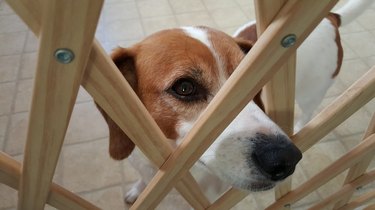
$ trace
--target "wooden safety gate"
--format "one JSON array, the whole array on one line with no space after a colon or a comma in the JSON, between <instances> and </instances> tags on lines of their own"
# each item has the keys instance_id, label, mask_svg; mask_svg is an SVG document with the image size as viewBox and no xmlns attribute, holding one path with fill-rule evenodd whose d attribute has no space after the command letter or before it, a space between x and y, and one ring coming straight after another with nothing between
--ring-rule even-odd
<instances>
[{"instance_id":1,"label":"wooden safety gate","mask_svg":"<svg viewBox=\"0 0 375 210\"><path fill-rule=\"evenodd\" d=\"M210 104L181 145L174 149L168 144L165 137L125 79L94 37L103 0L7 0L8 4L40 39L39 57L23 165L8 156L4 153L0 153L0 182L20 191L18 209L44 209L45 202L59 209L97 209L99 208L52 182L55 169L78 90L81 84L94 99L125 132L141 150L160 170L130 209L154 209L172 188L176 188L194 209L229 209L248 195L249 193L232 188L211 204L199 189L189 170L220 133L264 85L267 97L266 105L269 116L280 125L302 151L306 151L332 130L375 96L375 66L371 69L297 133L293 135L295 62L295 50L322 19L339 0L256 0L257 23L261 36L257 42ZM366 171L375 153L375 117L373 117L362 143L297 188L291 190L291 177L276 188L276 201L266 209L280 209L287 208L345 170L350 168L345 182L340 190L315 205L312 209L321 209L335 204L335 208L352 209L375 197L375 191L365 194L350 202L351 196L357 187L368 184L375 179L375 171ZM285 49L280 43L283 37L293 33L297 38L295 45ZM73 55L75 61L69 62ZM373 205L368 209L375 209Z\"/></svg>"}]
</instances>

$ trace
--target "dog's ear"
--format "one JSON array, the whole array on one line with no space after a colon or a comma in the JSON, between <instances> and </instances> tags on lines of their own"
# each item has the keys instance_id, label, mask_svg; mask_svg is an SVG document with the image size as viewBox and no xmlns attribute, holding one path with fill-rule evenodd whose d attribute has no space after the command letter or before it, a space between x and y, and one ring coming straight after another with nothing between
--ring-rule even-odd
<instances>
[{"instance_id":1,"label":"dog's ear","mask_svg":"<svg viewBox=\"0 0 375 210\"><path fill-rule=\"evenodd\" d=\"M241 38L234 38L237 44L245 54L247 54L255 43L255 42Z\"/></svg>"},{"instance_id":2,"label":"dog's ear","mask_svg":"<svg viewBox=\"0 0 375 210\"><path fill-rule=\"evenodd\" d=\"M111 157L116 160L121 160L127 158L131 153L135 147L135 144L131 140L121 129L107 114L103 109L96 104L99 110L103 116L108 125L109 131L109 152ZM137 85L137 81L134 62L134 55L132 51L124 48L118 48L111 54L111 58L119 69L122 74L126 79L135 91Z\"/></svg>"},{"instance_id":3,"label":"dog's ear","mask_svg":"<svg viewBox=\"0 0 375 210\"><path fill-rule=\"evenodd\" d=\"M112 52L111 57L113 61L116 65L125 78L129 83L134 90L136 90L137 82L135 64L134 60L135 54L135 50L132 48L124 48L118 47Z\"/></svg>"}]
</instances>

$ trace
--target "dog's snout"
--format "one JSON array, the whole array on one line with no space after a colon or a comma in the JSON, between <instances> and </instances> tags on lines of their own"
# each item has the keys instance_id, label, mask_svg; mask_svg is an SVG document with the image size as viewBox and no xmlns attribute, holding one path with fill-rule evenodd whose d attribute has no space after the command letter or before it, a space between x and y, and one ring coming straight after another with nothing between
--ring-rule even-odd
<instances>
[{"instance_id":1,"label":"dog's snout","mask_svg":"<svg viewBox=\"0 0 375 210\"><path fill-rule=\"evenodd\" d=\"M274 181L283 180L294 172L296 164L299 162L302 157L300 150L293 144L290 141L286 136L282 135L260 135L262 139L257 141L255 143L253 149L252 155L252 159L255 163L258 169L267 177Z\"/></svg>"}]
</instances>

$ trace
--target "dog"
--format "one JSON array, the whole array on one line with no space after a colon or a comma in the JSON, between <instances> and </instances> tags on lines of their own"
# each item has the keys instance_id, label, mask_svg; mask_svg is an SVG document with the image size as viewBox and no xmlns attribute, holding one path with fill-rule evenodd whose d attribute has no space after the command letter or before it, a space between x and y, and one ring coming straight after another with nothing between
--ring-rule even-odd
<instances>
[{"instance_id":1,"label":"dog","mask_svg":"<svg viewBox=\"0 0 375 210\"><path fill-rule=\"evenodd\" d=\"M206 27L186 27L164 30L151 35L130 48L118 48L113 51L111 58L145 106L167 138L171 140L172 146L177 146L192 127L194 123L255 43L257 39L255 22L250 22L237 30L233 37L220 31ZM297 163L302 159L302 154L285 133L264 113L260 92L238 115L214 142L196 163L198 182L212 199L229 186L251 191L260 191L270 189L293 173ZM352 0L335 13L330 13L317 27L299 48L297 53L296 100L303 114L296 124L297 131L311 119L312 114L339 73L343 57L343 52L338 28L350 22L372 3L372 0ZM135 145L100 107L98 107L109 127L110 135L109 153L113 159L122 160L130 155L129 160L142 176L125 196L126 203L133 203L151 179L156 169L138 150L134 151Z\"/></svg>"}]
</instances>

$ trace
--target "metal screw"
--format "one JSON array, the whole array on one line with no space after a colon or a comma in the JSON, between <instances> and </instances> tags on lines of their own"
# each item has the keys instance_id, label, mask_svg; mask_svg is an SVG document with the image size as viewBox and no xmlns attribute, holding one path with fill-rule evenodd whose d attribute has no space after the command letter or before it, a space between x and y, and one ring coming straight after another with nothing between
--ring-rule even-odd
<instances>
[{"instance_id":1,"label":"metal screw","mask_svg":"<svg viewBox=\"0 0 375 210\"><path fill-rule=\"evenodd\" d=\"M69 49L58 49L56 50L54 55L58 62L65 64L71 63L74 59L74 53Z\"/></svg>"},{"instance_id":2,"label":"metal screw","mask_svg":"<svg viewBox=\"0 0 375 210\"><path fill-rule=\"evenodd\" d=\"M294 34L291 34L287 35L282 39L281 44L284 48L288 48L294 45L297 39L297 36Z\"/></svg>"}]
</instances>

